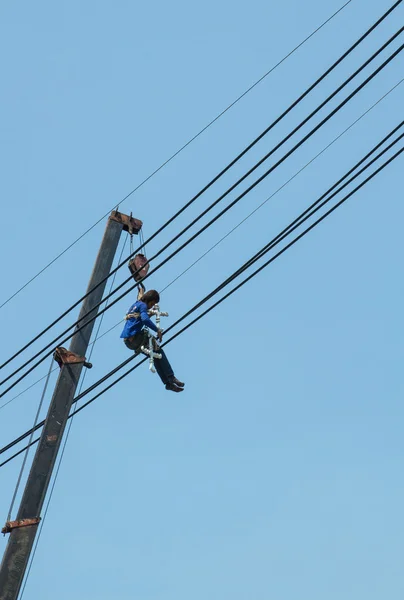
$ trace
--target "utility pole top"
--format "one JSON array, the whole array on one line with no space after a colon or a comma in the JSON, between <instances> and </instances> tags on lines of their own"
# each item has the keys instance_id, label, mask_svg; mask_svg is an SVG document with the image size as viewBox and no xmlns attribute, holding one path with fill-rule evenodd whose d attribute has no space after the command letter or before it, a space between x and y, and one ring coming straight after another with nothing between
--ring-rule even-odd
<instances>
[{"instance_id":1,"label":"utility pole top","mask_svg":"<svg viewBox=\"0 0 404 600\"><path fill-rule=\"evenodd\" d=\"M141 220L133 218L130 216L121 213L116 210L112 212L109 218L121 224L123 228L123 230L131 234L138 234L142 227L143 223Z\"/></svg>"}]
</instances>

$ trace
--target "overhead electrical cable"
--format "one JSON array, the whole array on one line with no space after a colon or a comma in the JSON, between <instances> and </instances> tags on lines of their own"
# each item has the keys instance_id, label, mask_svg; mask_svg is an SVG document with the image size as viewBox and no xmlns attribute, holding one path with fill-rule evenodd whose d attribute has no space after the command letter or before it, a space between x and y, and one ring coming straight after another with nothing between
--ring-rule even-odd
<instances>
[{"instance_id":1,"label":"overhead electrical cable","mask_svg":"<svg viewBox=\"0 0 404 600\"><path fill-rule=\"evenodd\" d=\"M6 521L7 522L11 521L11 517L15 501L18 493L25 467L28 456L29 448L31 444L34 432L36 427L46 393L52 369L52 362L51 360L44 387L38 406L34 420L34 424L32 430L29 443L25 453L24 457L17 480L13 495L11 501Z\"/></svg>"},{"instance_id":2,"label":"overhead electrical cable","mask_svg":"<svg viewBox=\"0 0 404 600\"><path fill-rule=\"evenodd\" d=\"M343 131L339 134L326 146L301 168L265 200L252 211L213 245L208 248L202 255L167 284L164 288L159 291L160 295L180 278L184 275L238 228L259 210L271 199L283 189L337 141L378 105L404 81L404 77L364 112ZM46 374L2 405L0 405L0 410L8 405L46 378ZM100 339L111 332L122 323L121 319L97 338ZM56 366L52 371L60 368ZM90 346L95 343L91 342ZM388 137L393 134L390 133Z\"/></svg>"},{"instance_id":3,"label":"overhead electrical cable","mask_svg":"<svg viewBox=\"0 0 404 600\"><path fill-rule=\"evenodd\" d=\"M213 245L208 248L202 255L167 284L163 289L159 290L160 295L199 262L208 254L259 210L271 199L276 195L290 183L319 157L325 152L377 106L404 82L404 78L391 88L338 135L318 153L304 165L291 177L276 190L265 200L252 211ZM45 379L45 375L20 392L15 396L0 406L1 410ZM121 318L117 323L101 334L96 337L97 340L101 339L112 331L124 321ZM386 138L379 143L379 146L391 136L397 130L393 130ZM52 372L60 368L56 365ZM91 347L95 341L89 344Z\"/></svg>"},{"instance_id":4,"label":"overhead electrical cable","mask_svg":"<svg viewBox=\"0 0 404 600\"><path fill-rule=\"evenodd\" d=\"M403 121L364 157L316 201L286 228L241 267L182 316L166 330L166 333L172 329L198 309L220 291L285 238L297 228L310 218L321 208L372 165L382 156L404 137L404 132L343 185L335 191L336 187L345 179L404 124ZM266 263L245 279L230 292L166 342L162 346L170 342L207 313L242 286L306 234L365 185L394 160L404 151L403 147L380 166L327 212L300 234ZM92 391L125 366L136 357L133 355L115 368L73 400L76 402ZM44 421L37 425L35 429L31 429L0 450L1 455L36 430L43 426ZM109 389L148 358L147 357L124 374L104 390L97 397ZM321 199L326 197L331 190L334 190L332 195L320 204ZM94 400L93 399L71 414L75 414Z\"/></svg>"},{"instance_id":5,"label":"overhead electrical cable","mask_svg":"<svg viewBox=\"0 0 404 600\"><path fill-rule=\"evenodd\" d=\"M328 149L346 133L366 115L383 100L394 90L403 83L404 77L363 113L343 131L337 136L309 161L306 163L285 182L279 187L268 197L252 211L216 242L211 246L193 262L159 291L160 295L190 270L222 242L227 238L250 218L270 200L281 191ZM386 136L371 152L373 152L379 147L403 125L401 124ZM120 321L108 332L122 323Z\"/></svg>"},{"instance_id":6,"label":"overhead electrical cable","mask_svg":"<svg viewBox=\"0 0 404 600\"><path fill-rule=\"evenodd\" d=\"M330 67L296 100L252 142L216 176L189 201L167 221L149 238L144 243L149 243L190 206L221 177L233 166L253 147L286 116L316 87L364 40L401 4L402 0L399 0L386 12ZM111 271L109 275L103 279L63 313L47 327L1 365L0 369L4 368L10 362L48 331L76 307L95 289L103 283L119 269L126 264L128 260L138 252L142 246L139 246L136 250L127 257L124 261ZM393 41L402 31L398 31L386 44L387 45ZM149 260L153 260L167 248L169 244ZM188 229L184 229L175 239L177 239ZM379 53L387 46L384 46L377 52ZM131 278L128 278L121 286L125 284ZM235 188L230 188L227 193L229 193ZM244 179L242 179L235 185L237 185ZM366 68L366 64L361 68ZM373 60L375 55L369 61Z\"/></svg>"},{"instance_id":7,"label":"overhead electrical cable","mask_svg":"<svg viewBox=\"0 0 404 600\"><path fill-rule=\"evenodd\" d=\"M251 91L269 75L273 72L309 40L327 24L331 21L353 1L348 0L336 11L302 41L296 46L232 102L214 118L187 142L175 152L150 174L139 184L117 203L105 214L46 265L0 305L0 309L10 301L53 264L79 241L107 217L117 204L119 205L123 203L169 163L210 127ZM394 4L383 18L386 18L396 7Z\"/></svg>"},{"instance_id":8,"label":"overhead electrical cable","mask_svg":"<svg viewBox=\"0 0 404 600\"><path fill-rule=\"evenodd\" d=\"M164 346L172 341L182 334L228 298L256 276L312 230L315 227L331 214L384 169L404 152L404 146L378 168L369 176L337 203L277 253L257 269L245 279L241 281L238 285L227 293L215 303L173 335L171 338L161 345ZM106 391L112 387L115 382L113 383L79 408L75 410L69 418L80 412ZM128 375L143 362L147 361L147 357L124 374L124 376ZM176 326L186 316L184 316L171 326L166 331ZM119 381L124 377L120 376ZM188 315L192 311L188 311Z\"/></svg>"},{"instance_id":9,"label":"overhead electrical cable","mask_svg":"<svg viewBox=\"0 0 404 600\"><path fill-rule=\"evenodd\" d=\"M313 203L285 228L273 239L228 278L223 282L207 297L203 299L203 303L215 295L259 260L279 243L283 240L310 218L366 170L395 145L404 138L404 133L402 133L375 157L352 177L349 179L329 196L328 195L345 177L336 182L329 190ZM404 125L403 121L396 129L396 131ZM348 174L352 173L354 169L351 169ZM360 189L360 186L354 189ZM401 153L400 150L397 155Z\"/></svg>"},{"instance_id":10,"label":"overhead electrical cable","mask_svg":"<svg viewBox=\"0 0 404 600\"><path fill-rule=\"evenodd\" d=\"M404 49L404 43L399 48L394 51L384 62L319 123L281 158L243 192L238 196L225 208L180 246L157 266L153 268L153 274L206 230L260 183L292 154L327 122L340 110ZM83 325L78 327L67 337L61 341L59 341L62 336L76 326L79 321L73 324L60 334L46 346L3 380L0 383L2 385L28 365L49 348L52 347L51 351L47 353L4 391L0 395L2 397L22 380L49 356L53 353L55 343L62 345L89 323L93 321L101 315L134 289L138 285L137 281L136 283L110 303L108 307L103 309L96 315L87 320ZM92 308L99 308L101 302ZM112 294L105 297L103 301L109 298ZM123 285L119 285L113 293ZM404 26L400 31L404 31ZM396 33L393 40L397 35Z\"/></svg>"},{"instance_id":11,"label":"overhead electrical cable","mask_svg":"<svg viewBox=\"0 0 404 600\"><path fill-rule=\"evenodd\" d=\"M243 286L291 247L301 239L340 206L393 161L404 152L404 146L396 154L391 157L359 185L317 220L295 238L275 255L250 275L211 306L176 333L162 345L165 345L171 342L205 316ZM138 363L80 407L73 412L69 417L70 418L77 414L118 383L137 368L149 358L146 357ZM12 460L24 451L30 446L27 446L0 464L0 468ZM37 443L40 438L37 438L31 445ZM170 329L176 325L177 324L173 324ZM194 308L186 314L196 309ZM185 315L180 319L186 318ZM24 436L29 435L30 431ZM134 355L131 360L135 359Z\"/></svg>"},{"instance_id":12,"label":"overhead electrical cable","mask_svg":"<svg viewBox=\"0 0 404 600\"><path fill-rule=\"evenodd\" d=\"M47 375L46 374L40 378L26 388L20 392L15 396L0 406L0 411L7 406L15 400L38 384L45 379L46 379ZM92 347L95 343L97 341L102 338L114 329L117 326L116 325L105 331L105 332L98 336L93 341L89 343L89 347ZM52 369L51 373L61 368L57 365ZM89 361L90 363L90 358Z\"/></svg>"},{"instance_id":13,"label":"overhead electrical cable","mask_svg":"<svg viewBox=\"0 0 404 600\"><path fill-rule=\"evenodd\" d=\"M404 49L404 45L402 45L385 61L343 101L278 161L224 209L190 238L158 265L153 269L153 273L170 260L222 216L240 200L255 187L292 154L335 114L385 67ZM87 320L85 324L78 328L62 341L59 342L59 346L67 341L89 323L103 314L105 310L109 309L137 286L137 282L108 305L108 308L102 310L95 316ZM42 353L55 344L61 337L76 325L76 322L66 330L16 370L5 378L0 384L3 384L30 363ZM5 394L22 380L49 356L53 353L53 347L52 350L46 354L3 392L0 397L4 396ZM98 303L94 308L99 307ZM107 295L105 299L110 298Z\"/></svg>"}]
</instances>

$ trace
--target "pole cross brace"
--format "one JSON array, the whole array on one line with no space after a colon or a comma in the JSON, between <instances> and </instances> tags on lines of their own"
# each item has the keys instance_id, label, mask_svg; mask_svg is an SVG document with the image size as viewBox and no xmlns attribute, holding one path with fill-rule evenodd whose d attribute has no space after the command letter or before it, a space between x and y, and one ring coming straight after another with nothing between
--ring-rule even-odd
<instances>
[{"instance_id":1,"label":"pole cross brace","mask_svg":"<svg viewBox=\"0 0 404 600\"><path fill-rule=\"evenodd\" d=\"M80 356L68 350L63 347L57 347L54 353L53 357L60 367L67 364L82 364L86 367L90 369L92 368L92 364L86 361L85 357Z\"/></svg>"},{"instance_id":2,"label":"pole cross brace","mask_svg":"<svg viewBox=\"0 0 404 600\"><path fill-rule=\"evenodd\" d=\"M23 519L12 521L8 521L2 529L1 531L4 535L11 532L14 529L25 527L29 526L38 525L40 521L40 517L36 518Z\"/></svg>"},{"instance_id":3,"label":"pole cross brace","mask_svg":"<svg viewBox=\"0 0 404 600\"><path fill-rule=\"evenodd\" d=\"M124 214L117 211L112 211L111 215L110 215L109 219L117 222L122 225L123 230L131 234L138 234L141 229L143 224L141 220L132 217Z\"/></svg>"}]
</instances>

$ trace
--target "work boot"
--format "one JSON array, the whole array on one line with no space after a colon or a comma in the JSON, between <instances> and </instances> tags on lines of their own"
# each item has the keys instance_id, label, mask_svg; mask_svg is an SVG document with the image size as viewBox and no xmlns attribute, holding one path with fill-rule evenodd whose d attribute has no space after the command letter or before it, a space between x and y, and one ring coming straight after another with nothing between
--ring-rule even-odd
<instances>
[{"instance_id":1,"label":"work boot","mask_svg":"<svg viewBox=\"0 0 404 600\"><path fill-rule=\"evenodd\" d=\"M183 388L185 385L185 383L181 382L175 377L173 377L171 381L176 385L179 387Z\"/></svg>"},{"instance_id":2,"label":"work boot","mask_svg":"<svg viewBox=\"0 0 404 600\"><path fill-rule=\"evenodd\" d=\"M165 388L168 390L175 392L180 392L184 391L183 388L179 387L172 381L172 382L166 384Z\"/></svg>"}]
</instances>

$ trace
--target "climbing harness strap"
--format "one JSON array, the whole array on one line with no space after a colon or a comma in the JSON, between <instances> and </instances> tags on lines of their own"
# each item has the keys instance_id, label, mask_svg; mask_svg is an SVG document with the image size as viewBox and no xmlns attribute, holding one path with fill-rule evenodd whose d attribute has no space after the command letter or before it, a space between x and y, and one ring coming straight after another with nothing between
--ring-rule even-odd
<instances>
[{"instance_id":1,"label":"climbing harness strap","mask_svg":"<svg viewBox=\"0 0 404 600\"><path fill-rule=\"evenodd\" d=\"M168 316L168 312L161 312L157 304L151 310L148 310L148 315L151 316L156 316L156 324L158 329L160 329L160 317L163 316ZM126 320L132 319L133 318L137 319L141 316L139 312L133 312L135 313L130 313L126 314L125 319Z\"/></svg>"},{"instance_id":2,"label":"climbing harness strap","mask_svg":"<svg viewBox=\"0 0 404 600\"><path fill-rule=\"evenodd\" d=\"M134 319L140 318L140 313L134 312L136 313L130 313L126 314L125 319L126 320L130 320L128 319L136 318Z\"/></svg>"},{"instance_id":3,"label":"climbing harness strap","mask_svg":"<svg viewBox=\"0 0 404 600\"><path fill-rule=\"evenodd\" d=\"M143 283L141 281L137 286L138 291L137 300L139 301L141 300L143 296L146 291L146 289Z\"/></svg>"}]
</instances>

